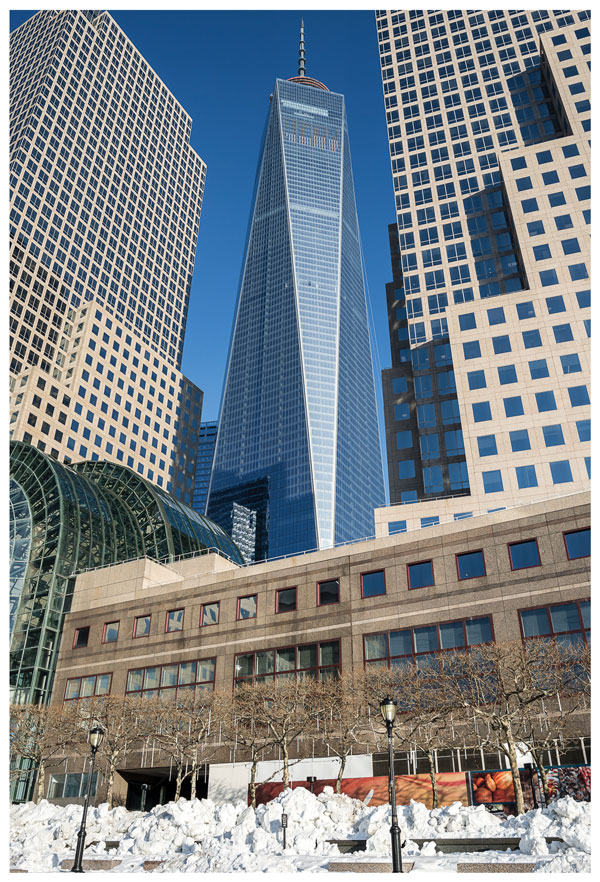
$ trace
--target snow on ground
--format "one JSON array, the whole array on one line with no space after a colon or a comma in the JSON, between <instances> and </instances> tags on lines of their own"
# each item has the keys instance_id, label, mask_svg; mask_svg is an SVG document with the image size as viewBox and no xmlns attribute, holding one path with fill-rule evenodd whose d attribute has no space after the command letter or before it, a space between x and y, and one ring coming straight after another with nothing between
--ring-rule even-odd
<instances>
[{"instance_id":1,"label":"snow on ground","mask_svg":"<svg viewBox=\"0 0 600 882\"><path fill-rule=\"evenodd\" d=\"M329 860L369 861L390 859L390 810L388 806L369 807L345 795L336 795L330 787L317 797L304 788L285 791L272 801L254 810L241 802L217 806L210 800L178 800L145 813L128 811L120 807L110 811L106 803L88 810L85 857L100 856L122 859L115 872L141 872L144 859L162 860L161 872L327 872ZM590 872L591 832L591 806L568 797L553 802L548 809L536 809L516 818L500 818L487 812L484 806L465 807L458 803L431 811L417 801L398 808L399 825L406 843L403 853L404 860L414 862L414 870L455 871L457 862L532 862L537 872ZM56 806L44 801L37 805L30 803L11 807L11 867L40 872L59 871L61 859L72 858L82 810L81 805ZM520 837L520 850L453 854L436 853L434 843L426 843L420 851L412 839L434 838L485 837ZM365 852L340 857L338 848L328 839L367 839ZM281 812L288 814L287 849L282 849ZM106 840L119 840L118 848L107 853ZM562 837L564 843L545 844L546 836Z\"/></svg>"}]
</instances>

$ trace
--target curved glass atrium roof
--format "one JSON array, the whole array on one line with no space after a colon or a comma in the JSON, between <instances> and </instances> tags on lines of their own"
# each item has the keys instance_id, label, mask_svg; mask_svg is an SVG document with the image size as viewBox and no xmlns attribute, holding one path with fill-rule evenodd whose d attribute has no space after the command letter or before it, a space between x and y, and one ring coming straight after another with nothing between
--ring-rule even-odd
<instances>
[{"instance_id":1,"label":"curved glass atrium roof","mask_svg":"<svg viewBox=\"0 0 600 882\"><path fill-rule=\"evenodd\" d=\"M30 445L22 442L11 442L10 487L10 563L11 677L12 700L19 702L43 702L49 699L63 620L70 608L76 572L147 556L167 563L180 556L214 550L240 565L244 563L241 553L227 534L218 526L123 466L105 462L86 462L70 466L56 461Z\"/></svg>"}]
</instances>

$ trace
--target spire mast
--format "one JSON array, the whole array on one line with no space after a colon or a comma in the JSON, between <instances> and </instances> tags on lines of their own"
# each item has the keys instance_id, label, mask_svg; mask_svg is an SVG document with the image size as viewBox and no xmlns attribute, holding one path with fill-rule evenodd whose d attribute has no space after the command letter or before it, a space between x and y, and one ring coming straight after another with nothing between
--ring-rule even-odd
<instances>
[{"instance_id":1,"label":"spire mast","mask_svg":"<svg viewBox=\"0 0 600 882\"><path fill-rule=\"evenodd\" d=\"M304 35L304 23L301 19L300 37L299 50L299 61L298 76L302 77L306 76L305 48Z\"/></svg>"}]
</instances>

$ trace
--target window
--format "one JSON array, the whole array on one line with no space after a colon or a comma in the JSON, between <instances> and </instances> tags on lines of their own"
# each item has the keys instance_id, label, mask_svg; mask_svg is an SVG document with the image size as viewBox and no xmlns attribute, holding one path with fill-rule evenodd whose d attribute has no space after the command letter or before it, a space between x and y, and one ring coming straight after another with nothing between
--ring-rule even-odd
<instances>
[{"instance_id":1,"label":"window","mask_svg":"<svg viewBox=\"0 0 600 882\"><path fill-rule=\"evenodd\" d=\"M396 446L398 450L401 450L411 448L413 445L413 437L412 432L407 430L407 431L396 432Z\"/></svg>"},{"instance_id":2,"label":"window","mask_svg":"<svg viewBox=\"0 0 600 882\"><path fill-rule=\"evenodd\" d=\"M527 229L530 236L535 236L540 235L545 233L543 221L538 220L527 223Z\"/></svg>"},{"instance_id":3,"label":"window","mask_svg":"<svg viewBox=\"0 0 600 882\"><path fill-rule=\"evenodd\" d=\"M590 404L589 394L586 386L584 384L583 386L571 387L567 390L569 395L570 401L572 407L582 406Z\"/></svg>"},{"instance_id":4,"label":"window","mask_svg":"<svg viewBox=\"0 0 600 882\"><path fill-rule=\"evenodd\" d=\"M126 694L131 697L142 697L146 698L159 697L175 697L183 692L213 690L214 686L215 668L215 658L203 659L129 670L126 685Z\"/></svg>"},{"instance_id":5,"label":"window","mask_svg":"<svg viewBox=\"0 0 600 882\"><path fill-rule=\"evenodd\" d=\"M276 593L276 613L283 613L297 610L297 587L289 587L291 588L278 589Z\"/></svg>"},{"instance_id":6,"label":"window","mask_svg":"<svg viewBox=\"0 0 600 882\"><path fill-rule=\"evenodd\" d=\"M144 615L135 618L134 623L133 638L148 636L150 631L151 615Z\"/></svg>"},{"instance_id":7,"label":"window","mask_svg":"<svg viewBox=\"0 0 600 882\"><path fill-rule=\"evenodd\" d=\"M517 376L516 369L514 365L508 365L504 366L498 367L498 373L499 383L502 385L511 384L517 381Z\"/></svg>"},{"instance_id":8,"label":"window","mask_svg":"<svg viewBox=\"0 0 600 882\"><path fill-rule=\"evenodd\" d=\"M490 471L482 472L482 476L484 491L486 493L494 493L503 491L503 484L501 470L492 470Z\"/></svg>"},{"instance_id":9,"label":"window","mask_svg":"<svg viewBox=\"0 0 600 882\"><path fill-rule=\"evenodd\" d=\"M472 341L463 343L463 351L465 360L481 357L481 350L479 341L475 340L477 341Z\"/></svg>"},{"instance_id":10,"label":"window","mask_svg":"<svg viewBox=\"0 0 600 882\"><path fill-rule=\"evenodd\" d=\"M463 580L481 577L486 575L486 570L484 556L482 549L475 551L456 554L456 561L458 576L458 580Z\"/></svg>"},{"instance_id":11,"label":"window","mask_svg":"<svg viewBox=\"0 0 600 882\"><path fill-rule=\"evenodd\" d=\"M392 535L407 532L407 523L404 519L403 521L396 521L388 522L388 535Z\"/></svg>"},{"instance_id":12,"label":"window","mask_svg":"<svg viewBox=\"0 0 600 882\"><path fill-rule=\"evenodd\" d=\"M509 435L511 446L511 450L514 452L518 452L531 449L531 446L528 431L526 428L521 430L515 430L510 432Z\"/></svg>"},{"instance_id":13,"label":"window","mask_svg":"<svg viewBox=\"0 0 600 882\"><path fill-rule=\"evenodd\" d=\"M418 666L421 658L427 665L434 653L445 650L455 650L492 641L493 636L490 617L481 617L430 625L402 630L364 635L364 662L395 667L407 662L414 662Z\"/></svg>"},{"instance_id":14,"label":"window","mask_svg":"<svg viewBox=\"0 0 600 882\"><path fill-rule=\"evenodd\" d=\"M580 263L578 264L569 266L568 268L571 280L576 281L586 279L588 278L588 272L585 263Z\"/></svg>"},{"instance_id":15,"label":"window","mask_svg":"<svg viewBox=\"0 0 600 882\"><path fill-rule=\"evenodd\" d=\"M403 480L415 477L415 464L414 460L410 459L399 461L398 466L398 474L399 478Z\"/></svg>"},{"instance_id":16,"label":"window","mask_svg":"<svg viewBox=\"0 0 600 882\"><path fill-rule=\"evenodd\" d=\"M591 421L588 419L584 420L576 421L576 426L580 443L590 441L591 435Z\"/></svg>"},{"instance_id":17,"label":"window","mask_svg":"<svg viewBox=\"0 0 600 882\"><path fill-rule=\"evenodd\" d=\"M556 227L558 231L569 229L573 227L573 223L570 214L565 214L563 215L557 216L554 218Z\"/></svg>"},{"instance_id":18,"label":"window","mask_svg":"<svg viewBox=\"0 0 600 882\"><path fill-rule=\"evenodd\" d=\"M517 313L519 320L523 320L535 317L535 311L534 306L532 301L529 301L516 304Z\"/></svg>"},{"instance_id":19,"label":"window","mask_svg":"<svg viewBox=\"0 0 600 882\"><path fill-rule=\"evenodd\" d=\"M474 313L467 313L459 316L459 325L461 331L475 329L476 327L476 322Z\"/></svg>"},{"instance_id":20,"label":"window","mask_svg":"<svg viewBox=\"0 0 600 882\"><path fill-rule=\"evenodd\" d=\"M560 424L542 426L542 430L546 447L559 446L565 444L562 428Z\"/></svg>"},{"instance_id":21,"label":"window","mask_svg":"<svg viewBox=\"0 0 600 882\"><path fill-rule=\"evenodd\" d=\"M165 630L166 633L177 632L183 630L184 609L179 609L175 610L167 611Z\"/></svg>"},{"instance_id":22,"label":"window","mask_svg":"<svg viewBox=\"0 0 600 882\"><path fill-rule=\"evenodd\" d=\"M102 643L110 643L117 642L118 638L119 630L119 621L104 624Z\"/></svg>"},{"instance_id":23,"label":"window","mask_svg":"<svg viewBox=\"0 0 600 882\"><path fill-rule=\"evenodd\" d=\"M252 618L256 618L257 614L257 594L247 596L238 598L236 619L240 620Z\"/></svg>"},{"instance_id":24,"label":"window","mask_svg":"<svg viewBox=\"0 0 600 882\"><path fill-rule=\"evenodd\" d=\"M520 611L521 626L524 638L553 637L561 635L561 642L588 642L590 637L590 600L582 600L534 609Z\"/></svg>"},{"instance_id":25,"label":"window","mask_svg":"<svg viewBox=\"0 0 600 882\"><path fill-rule=\"evenodd\" d=\"M578 372L582 370L578 354L576 353L571 353L573 354L561 355L560 358L562 369L564 374L568 374Z\"/></svg>"},{"instance_id":26,"label":"window","mask_svg":"<svg viewBox=\"0 0 600 882\"><path fill-rule=\"evenodd\" d=\"M482 370L478 371L468 372L467 376L469 389L474 390L487 387L486 386L485 372Z\"/></svg>"},{"instance_id":27,"label":"window","mask_svg":"<svg viewBox=\"0 0 600 882\"><path fill-rule=\"evenodd\" d=\"M549 372L546 359L541 359L528 362L530 374L532 380L549 377Z\"/></svg>"},{"instance_id":28,"label":"window","mask_svg":"<svg viewBox=\"0 0 600 882\"><path fill-rule=\"evenodd\" d=\"M490 326L491 326L503 323L506 321L503 307L495 307L487 310L488 320Z\"/></svg>"},{"instance_id":29,"label":"window","mask_svg":"<svg viewBox=\"0 0 600 882\"><path fill-rule=\"evenodd\" d=\"M487 435L485 436L479 436L477 439L479 454L480 457L492 455L497 455L497 447L495 435Z\"/></svg>"},{"instance_id":30,"label":"window","mask_svg":"<svg viewBox=\"0 0 600 882\"><path fill-rule=\"evenodd\" d=\"M486 401L487 402L476 402L472 403L472 407L474 420L476 422L491 420L491 412L490 403Z\"/></svg>"},{"instance_id":31,"label":"window","mask_svg":"<svg viewBox=\"0 0 600 882\"><path fill-rule=\"evenodd\" d=\"M538 486L536 471L534 465L528 465L515 468L518 487L522 489Z\"/></svg>"},{"instance_id":32,"label":"window","mask_svg":"<svg viewBox=\"0 0 600 882\"><path fill-rule=\"evenodd\" d=\"M382 595L386 593L385 571L383 570L362 574L361 575L361 593L363 598Z\"/></svg>"},{"instance_id":33,"label":"window","mask_svg":"<svg viewBox=\"0 0 600 882\"><path fill-rule=\"evenodd\" d=\"M589 527L582 529L563 533L567 557L570 560L591 556L591 532Z\"/></svg>"},{"instance_id":34,"label":"window","mask_svg":"<svg viewBox=\"0 0 600 882\"><path fill-rule=\"evenodd\" d=\"M89 779L88 773L70 773L64 774L51 775L47 796L48 799L85 797L87 791ZM96 796L98 772L94 772L91 783L90 792L90 796Z\"/></svg>"},{"instance_id":35,"label":"window","mask_svg":"<svg viewBox=\"0 0 600 882\"><path fill-rule=\"evenodd\" d=\"M512 571L541 565L538 546L536 538L519 542L508 544L509 557Z\"/></svg>"},{"instance_id":36,"label":"window","mask_svg":"<svg viewBox=\"0 0 600 882\"><path fill-rule=\"evenodd\" d=\"M503 401L506 418L522 415L524 414L524 410L521 396L514 396L512 397L504 398Z\"/></svg>"},{"instance_id":37,"label":"window","mask_svg":"<svg viewBox=\"0 0 600 882\"><path fill-rule=\"evenodd\" d=\"M540 271L540 280L543 287L546 287L558 284L558 279L557 274L555 269L547 269L549 270Z\"/></svg>"},{"instance_id":38,"label":"window","mask_svg":"<svg viewBox=\"0 0 600 882\"><path fill-rule=\"evenodd\" d=\"M65 688L64 701L76 700L109 694L111 685L112 673L104 673L104 674L68 679Z\"/></svg>"},{"instance_id":39,"label":"window","mask_svg":"<svg viewBox=\"0 0 600 882\"><path fill-rule=\"evenodd\" d=\"M563 253L566 255L582 252L577 238L573 238L571 239L563 240L561 243L563 249Z\"/></svg>"},{"instance_id":40,"label":"window","mask_svg":"<svg viewBox=\"0 0 600 882\"><path fill-rule=\"evenodd\" d=\"M88 625L84 627L75 629L73 644L73 648L80 648L87 647L88 643L90 629Z\"/></svg>"},{"instance_id":41,"label":"window","mask_svg":"<svg viewBox=\"0 0 600 882\"><path fill-rule=\"evenodd\" d=\"M204 604L201 605L200 622L201 627L218 624L219 620L219 610L220 602L217 601Z\"/></svg>"},{"instance_id":42,"label":"window","mask_svg":"<svg viewBox=\"0 0 600 882\"><path fill-rule=\"evenodd\" d=\"M339 586L339 579L335 579L317 583L317 605L320 606L338 603L340 599Z\"/></svg>"},{"instance_id":43,"label":"window","mask_svg":"<svg viewBox=\"0 0 600 882\"><path fill-rule=\"evenodd\" d=\"M554 392L550 390L550 391L535 393L536 402L537 404L538 412L544 412L558 409L557 408Z\"/></svg>"},{"instance_id":44,"label":"window","mask_svg":"<svg viewBox=\"0 0 600 882\"><path fill-rule=\"evenodd\" d=\"M492 338L493 349L495 354L501 354L506 353L511 351L511 347L510 338L508 335L504 335Z\"/></svg>"},{"instance_id":45,"label":"window","mask_svg":"<svg viewBox=\"0 0 600 882\"><path fill-rule=\"evenodd\" d=\"M550 462L550 468L553 484L569 483L573 481L571 469L569 461L565 459L565 461Z\"/></svg>"},{"instance_id":46,"label":"window","mask_svg":"<svg viewBox=\"0 0 600 882\"><path fill-rule=\"evenodd\" d=\"M293 679L300 677L312 676L322 680L332 677L336 677L339 671L340 655L339 640L281 648L242 654L235 657L234 666L235 684L259 682L276 678Z\"/></svg>"},{"instance_id":47,"label":"window","mask_svg":"<svg viewBox=\"0 0 600 882\"><path fill-rule=\"evenodd\" d=\"M434 585L434 576L432 559L425 561L409 564L407 564L408 589L413 589L425 587L429 587Z\"/></svg>"},{"instance_id":48,"label":"window","mask_svg":"<svg viewBox=\"0 0 600 882\"><path fill-rule=\"evenodd\" d=\"M558 344L565 342L569 342L573 340L573 335L572 330L570 324L566 323L568 324L563 324L552 327L553 333L555 338L555 342Z\"/></svg>"},{"instance_id":49,"label":"window","mask_svg":"<svg viewBox=\"0 0 600 882\"><path fill-rule=\"evenodd\" d=\"M558 295L546 298L546 303L548 312L550 315L566 311L564 300L562 295Z\"/></svg>"}]
</instances>

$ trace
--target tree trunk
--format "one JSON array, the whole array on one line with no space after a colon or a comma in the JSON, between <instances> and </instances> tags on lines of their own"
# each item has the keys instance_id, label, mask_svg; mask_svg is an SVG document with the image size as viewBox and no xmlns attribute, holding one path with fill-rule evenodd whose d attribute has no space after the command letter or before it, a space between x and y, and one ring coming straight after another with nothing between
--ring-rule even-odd
<instances>
[{"instance_id":1,"label":"tree trunk","mask_svg":"<svg viewBox=\"0 0 600 882\"><path fill-rule=\"evenodd\" d=\"M343 776L345 769L347 757L345 753L344 755L340 756L340 765L337 778L336 785L336 793L341 794L341 785Z\"/></svg>"},{"instance_id":2,"label":"tree trunk","mask_svg":"<svg viewBox=\"0 0 600 882\"><path fill-rule=\"evenodd\" d=\"M283 790L288 789L290 785L289 778L289 764L288 745L286 740L284 739L281 745L283 756Z\"/></svg>"},{"instance_id":3,"label":"tree trunk","mask_svg":"<svg viewBox=\"0 0 600 882\"><path fill-rule=\"evenodd\" d=\"M256 779L258 758L253 748L252 757L252 763L250 773L250 788L251 806L256 810Z\"/></svg>"},{"instance_id":4,"label":"tree trunk","mask_svg":"<svg viewBox=\"0 0 600 882\"><path fill-rule=\"evenodd\" d=\"M429 749L427 751L427 756L429 769L429 773L432 787L432 808L437 808L439 803L439 799L437 786L436 775L435 762L433 750Z\"/></svg>"},{"instance_id":5,"label":"tree trunk","mask_svg":"<svg viewBox=\"0 0 600 882\"><path fill-rule=\"evenodd\" d=\"M178 801L180 797L182 780L182 768L179 764L177 767L176 786L174 798L174 801Z\"/></svg>"},{"instance_id":6,"label":"tree trunk","mask_svg":"<svg viewBox=\"0 0 600 882\"><path fill-rule=\"evenodd\" d=\"M192 760L192 773L190 779L190 799L195 801L196 797L197 770L197 764L196 760Z\"/></svg>"},{"instance_id":7,"label":"tree trunk","mask_svg":"<svg viewBox=\"0 0 600 882\"><path fill-rule=\"evenodd\" d=\"M38 765L37 786L35 802L38 803L44 798L45 780L45 763L41 760Z\"/></svg>"},{"instance_id":8,"label":"tree trunk","mask_svg":"<svg viewBox=\"0 0 600 882\"><path fill-rule=\"evenodd\" d=\"M521 786L516 747L512 732L512 728L509 721L501 725L506 739L507 756L509 760L510 768L512 774L517 813L522 815L525 811L523 794Z\"/></svg>"},{"instance_id":9,"label":"tree trunk","mask_svg":"<svg viewBox=\"0 0 600 882\"><path fill-rule=\"evenodd\" d=\"M549 785L546 771L543 765L543 750L538 751L530 750L535 761L539 781L545 805L549 805L550 801L550 796Z\"/></svg>"},{"instance_id":10,"label":"tree trunk","mask_svg":"<svg viewBox=\"0 0 600 882\"><path fill-rule=\"evenodd\" d=\"M112 809L113 790L115 769L115 765L112 760L109 765L107 776L107 783L106 800L110 808Z\"/></svg>"}]
</instances>

